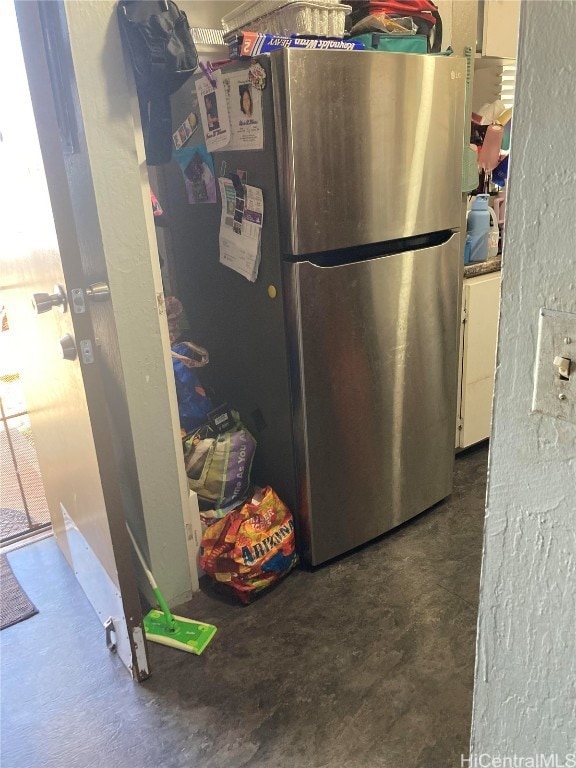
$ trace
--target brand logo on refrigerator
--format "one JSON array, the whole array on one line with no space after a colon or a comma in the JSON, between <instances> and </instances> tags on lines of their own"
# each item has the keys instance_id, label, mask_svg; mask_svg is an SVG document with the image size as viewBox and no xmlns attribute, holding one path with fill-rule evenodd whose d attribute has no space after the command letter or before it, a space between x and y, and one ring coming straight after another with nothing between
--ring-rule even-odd
<instances>
[{"instance_id":1,"label":"brand logo on refrigerator","mask_svg":"<svg viewBox=\"0 0 576 768\"><path fill-rule=\"evenodd\" d=\"M461 79L462 75L461 73L456 73L453 69L451 72L451 79L453 80L457 79Z\"/></svg>"}]
</instances>

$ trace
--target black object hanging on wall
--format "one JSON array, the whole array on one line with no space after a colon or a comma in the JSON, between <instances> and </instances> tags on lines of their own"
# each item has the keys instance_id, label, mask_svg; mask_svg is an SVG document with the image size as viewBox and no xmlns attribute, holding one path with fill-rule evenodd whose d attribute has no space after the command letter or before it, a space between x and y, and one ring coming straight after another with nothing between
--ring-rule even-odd
<instances>
[{"instance_id":1,"label":"black object hanging on wall","mask_svg":"<svg viewBox=\"0 0 576 768\"><path fill-rule=\"evenodd\" d=\"M186 15L172 0L151 1L145 0L120 0L117 7L119 23L123 41L133 66L138 94L148 165L161 165L169 162L172 155L172 126L170 98L194 72L198 66L198 57Z\"/></svg>"}]
</instances>

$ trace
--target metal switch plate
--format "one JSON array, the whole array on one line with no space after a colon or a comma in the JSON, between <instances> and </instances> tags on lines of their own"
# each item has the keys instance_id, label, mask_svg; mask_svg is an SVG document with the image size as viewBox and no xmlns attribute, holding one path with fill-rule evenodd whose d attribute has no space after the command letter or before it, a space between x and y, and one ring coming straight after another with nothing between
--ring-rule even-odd
<instances>
[{"instance_id":1,"label":"metal switch plate","mask_svg":"<svg viewBox=\"0 0 576 768\"><path fill-rule=\"evenodd\" d=\"M532 410L554 418L576 423L576 314L542 308L540 312Z\"/></svg>"}]
</instances>

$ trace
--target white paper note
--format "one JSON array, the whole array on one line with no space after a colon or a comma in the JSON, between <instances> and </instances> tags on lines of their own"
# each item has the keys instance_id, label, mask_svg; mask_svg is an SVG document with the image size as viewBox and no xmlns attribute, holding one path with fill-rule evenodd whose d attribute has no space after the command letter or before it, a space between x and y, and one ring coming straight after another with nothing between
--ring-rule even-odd
<instances>
[{"instance_id":1,"label":"white paper note","mask_svg":"<svg viewBox=\"0 0 576 768\"><path fill-rule=\"evenodd\" d=\"M227 146L231 135L227 101L222 80L221 70L217 70L211 74L215 84L215 88L205 76L196 81L196 88L206 147L209 152L215 151Z\"/></svg>"},{"instance_id":2,"label":"white paper note","mask_svg":"<svg viewBox=\"0 0 576 768\"><path fill-rule=\"evenodd\" d=\"M263 148L262 92L252 86L248 76L248 69L245 70L224 74L222 80L227 101L231 134L230 142L225 147L226 151L233 150L258 150Z\"/></svg>"},{"instance_id":3,"label":"white paper note","mask_svg":"<svg viewBox=\"0 0 576 768\"><path fill-rule=\"evenodd\" d=\"M261 245L261 233L264 211L262 190L248 185L244 185L244 198L238 195L232 181L227 178L220 178L219 182L222 204L222 210L219 240L220 248L220 262L242 275L252 283L256 280L260 263Z\"/></svg>"}]
</instances>

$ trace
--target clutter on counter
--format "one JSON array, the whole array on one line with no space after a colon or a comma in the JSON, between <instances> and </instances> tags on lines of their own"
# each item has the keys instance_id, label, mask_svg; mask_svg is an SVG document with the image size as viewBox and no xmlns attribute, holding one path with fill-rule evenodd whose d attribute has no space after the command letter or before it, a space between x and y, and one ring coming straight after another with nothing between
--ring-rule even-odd
<instances>
[{"instance_id":1,"label":"clutter on counter","mask_svg":"<svg viewBox=\"0 0 576 768\"><path fill-rule=\"evenodd\" d=\"M479 183L474 195L469 201L469 209L467 213L467 234L464 251L464 264L468 266L485 262L493 262L502 250L505 220L504 214L505 208L512 109L506 107L502 101L498 100L492 103L483 105L478 113L472 113L470 148L474 151L479 171Z\"/></svg>"},{"instance_id":2,"label":"clutter on counter","mask_svg":"<svg viewBox=\"0 0 576 768\"><path fill-rule=\"evenodd\" d=\"M498 224L494 210L489 206L490 196L486 194L479 194L473 200L467 215L467 231L464 264L486 261L491 256L496 256L498 249Z\"/></svg>"}]
</instances>

